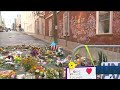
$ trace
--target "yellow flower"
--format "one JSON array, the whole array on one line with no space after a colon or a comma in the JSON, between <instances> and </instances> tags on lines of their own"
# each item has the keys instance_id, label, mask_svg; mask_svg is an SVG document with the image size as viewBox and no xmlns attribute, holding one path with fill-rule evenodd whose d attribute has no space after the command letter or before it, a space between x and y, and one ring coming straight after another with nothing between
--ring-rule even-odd
<instances>
[{"instance_id":1,"label":"yellow flower","mask_svg":"<svg viewBox=\"0 0 120 90\"><path fill-rule=\"evenodd\" d=\"M77 64L80 65L80 59L77 59Z\"/></svg>"},{"instance_id":2,"label":"yellow flower","mask_svg":"<svg viewBox=\"0 0 120 90\"><path fill-rule=\"evenodd\" d=\"M68 63L69 69L73 69L77 66L76 65L74 62L70 61L69 65Z\"/></svg>"},{"instance_id":3,"label":"yellow flower","mask_svg":"<svg viewBox=\"0 0 120 90\"><path fill-rule=\"evenodd\" d=\"M0 47L0 51L3 51L2 47L1 49Z\"/></svg>"},{"instance_id":4,"label":"yellow flower","mask_svg":"<svg viewBox=\"0 0 120 90\"><path fill-rule=\"evenodd\" d=\"M36 69L36 66L33 66L33 69Z\"/></svg>"}]
</instances>

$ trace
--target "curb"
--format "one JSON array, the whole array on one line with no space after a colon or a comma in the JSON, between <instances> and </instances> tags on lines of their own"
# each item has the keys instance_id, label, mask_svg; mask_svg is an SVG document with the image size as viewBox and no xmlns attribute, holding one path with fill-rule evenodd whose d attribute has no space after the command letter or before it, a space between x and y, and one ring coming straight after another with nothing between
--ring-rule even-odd
<instances>
[{"instance_id":1,"label":"curb","mask_svg":"<svg viewBox=\"0 0 120 90\"><path fill-rule=\"evenodd\" d=\"M24 34L29 35L33 37L41 40L47 43L48 44L50 44L50 42L48 41L35 36L34 34L28 34L30 33L21 32ZM72 53L72 50L70 50L66 47L62 46L58 44L58 46L63 48L66 52Z\"/></svg>"}]
</instances>

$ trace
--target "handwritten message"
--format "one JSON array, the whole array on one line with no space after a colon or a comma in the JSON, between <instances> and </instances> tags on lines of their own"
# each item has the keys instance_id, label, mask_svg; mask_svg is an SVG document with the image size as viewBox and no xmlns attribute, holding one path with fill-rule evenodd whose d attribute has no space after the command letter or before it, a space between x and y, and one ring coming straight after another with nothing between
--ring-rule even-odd
<instances>
[{"instance_id":1,"label":"handwritten message","mask_svg":"<svg viewBox=\"0 0 120 90\"><path fill-rule=\"evenodd\" d=\"M79 67L81 68L77 68L71 69L67 68L67 79L96 79L96 67Z\"/></svg>"}]
</instances>

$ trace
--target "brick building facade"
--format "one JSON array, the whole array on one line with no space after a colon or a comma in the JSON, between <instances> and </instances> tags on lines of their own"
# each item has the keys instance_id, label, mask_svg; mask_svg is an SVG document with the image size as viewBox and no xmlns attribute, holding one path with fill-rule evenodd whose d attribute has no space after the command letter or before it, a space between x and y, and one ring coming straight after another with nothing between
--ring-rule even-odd
<instances>
[{"instance_id":1,"label":"brick building facade","mask_svg":"<svg viewBox=\"0 0 120 90\"><path fill-rule=\"evenodd\" d=\"M67 33L67 36L68 44L71 44L68 42L72 42L84 44L120 44L120 12L118 11L57 11L57 34L59 39L59 43L61 43L65 44L66 35ZM29 25L33 27L28 27L33 30L25 30L26 32L30 32L38 34L41 38L41 36L45 38L43 39L48 39L48 41L50 41L52 36L54 36L54 21L53 12L51 11L31 11L33 14L29 17L33 18L30 20L26 20L31 24ZM29 19L28 16L30 15L26 15L27 19Z\"/></svg>"},{"instance_id":2,"label":"brick building facade","mask_svg":"<svg viewBox=\"0 0 120 90\"><path fill-rule=\"evenodd\" d=\"M64 39L65 41L65 34L67 31L69 35L66 37L68 37L68 41L76 42L84 44L120 44L120 25L120 12L118 11L100 11L102 12L96 11L63 11L59 11L57 14L58 31L58 35L59 39ZM53 16L52 12L48 11L45 11L45 34L46 36L50 36L51 29L53 33L53 27L54 23Z\"/></svg>"}]
</instances>

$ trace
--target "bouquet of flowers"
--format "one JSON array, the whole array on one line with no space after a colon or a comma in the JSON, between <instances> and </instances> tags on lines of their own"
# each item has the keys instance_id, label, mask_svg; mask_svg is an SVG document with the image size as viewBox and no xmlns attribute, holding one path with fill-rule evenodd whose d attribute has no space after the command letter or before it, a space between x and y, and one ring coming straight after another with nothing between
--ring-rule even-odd
<instances>
[{"instance_id":1,"label":"bouquet of flowers","mask_svg":"<svg viewBox=\"0 0 120 90\"><path fill-rule=\"evenodd\" d=\"M49 79L59 79L59 72L56 70L52 68L48 68L48 70L46 72L46 78Z\"/></svg>"},{"instance_id":2,"label":"bouquet of flowers","mask_svg":"<svg viewBox=\"0 0 120 90\"><path fill-rule=\"evenodd\" d=\"M0 78L3 79L15 79L16 77L16 72L15 72L12 70L4 70L6 71L1 71L0 74Z\"/></svg>"},{"instance_id":3,"label":"bouquet of flowers","mask_svg":"<svg viewBox=\"0 0 120 90\"><path fill-rule=\"evenodd\" d=\"M38 52L36 48L33 48L30 53L33 57L36 57L38 54Z\"/></svg>"},{"instance_id":4,"label":"bouquet of flowers","mask_svg":"<svg viewBox=\"0 0 120 90\"><path fill-rule=\"evenodd\" d=\"M0 48L0 52L4 51L3 50L3 48Z\"/></svg>"},{"instance_id":5,"label":"bouquet of flowers","mask_svg":"<svg viewBox=\"0 0 120 90\"><path fill-rule=\"evenodd\" d=\"M27 57L29 58L25 58L21 60L21 65L24 67L25 71L29 71L33 66L37 66L38 64L37 65L37 60L36 60L31 57Z\"/></svg>"},{"instance_id":6,"label":"bouquet of flowers","mask_svg":"<svg viewBox=\"0 0 120 90\"><path fill-rule=\"evenodd\" d=\"M18 55L14 56L14 59L15 63L21 63L19 62L23 59L22 58L21 56L16 56Z\"/></svg>"},{"instance_id":7,"label":"bouquet of flowers","mask_svg":"<svg viewBox=\"0 0 120 90\"><path fill-rule=\"evenodd\" d=\"M31 73L35 74L37 80L38 79L42 77L42 79L45 75L44 74L45 70L46 69L41 66L34 66L28 71Z\"/></svg>"}]
</instances>

